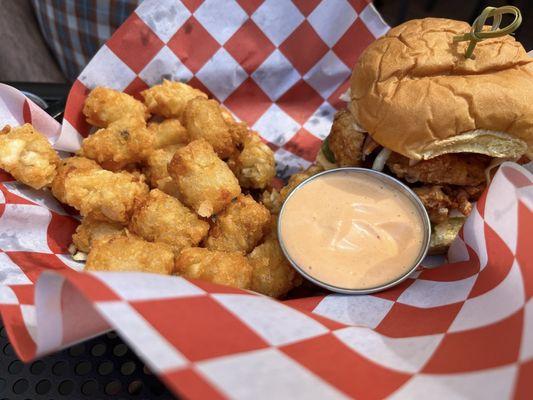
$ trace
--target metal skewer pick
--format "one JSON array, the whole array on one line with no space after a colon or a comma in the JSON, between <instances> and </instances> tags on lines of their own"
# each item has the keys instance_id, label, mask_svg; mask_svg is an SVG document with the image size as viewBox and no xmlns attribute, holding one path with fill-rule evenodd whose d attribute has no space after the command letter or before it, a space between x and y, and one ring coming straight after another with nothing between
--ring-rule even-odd
<instances>
[{"instance_id":1,"label":"metal skewer pick","mask_svg":"<svg viewBox=\"0 0 533 400\"><path fill-rule=\"evenodd\" d=\"M504 6L500 7L486 7L482 12L475 20L470 31L462 35L454 36L453 42L470 41L470 42L465 53L465 58L471 58L475 47L479 41L486 39L504 36L513 32L521 25L522 19L521 12L517 7L511 6ZM510 14L515 16L514 20L507 26L503 28L499 28L504 14ZM490 30L486 31L482 31L487 19L493 17L493 22Z\"/></svg>"}]
</instances>

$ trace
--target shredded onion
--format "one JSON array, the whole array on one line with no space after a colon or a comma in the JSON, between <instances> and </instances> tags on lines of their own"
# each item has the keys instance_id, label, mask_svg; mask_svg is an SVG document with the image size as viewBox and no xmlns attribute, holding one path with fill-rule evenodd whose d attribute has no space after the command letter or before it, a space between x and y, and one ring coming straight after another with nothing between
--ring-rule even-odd
<instances>
[{"instance_id":1,"label":"shredded onion","mask_svg":"<svg viewBox=\"0 0 533 400\"><path fill-rule=\"evenodd\" d=\"M353 122L352 125L353 129L357 131L362 133L366 133L367 131L358 124L359 123Z\"/></svg>"},{"instance_id":2,"label":"shredded onion","mask_svg":"<svg viewBox=\"0 0 533 400\"><path fill-rule=\"evenodd\" d=\"M409 177L410 176L405 176L404 178L406 182L411 183L415 183L419 180L418 179Z\"/></svg>"},{"instance_id":3,"label":"shredded onion","mask_svg":"<svg viewBox=\"0 0 533 400\"><path fill-rule=\"evenodd\" d=\"M343 101L348 102L351 100L351 91L349 87L344 93L339 96L339 99Z\"/></svg>"},{"instance_id":4,"label":"shredded onion","mask_svg":"<svg viewBox=\"0 0 533 400\"><path fill-rule=\"evenodd\" d=\"M363 160L370 154L380 146L379 144L372 139L370 135L367 135L363 144L362 150L363 156Z\"/></svg>"},{"instance_id":5,"label":"shredded onion","mask_svg":"<svg viewBox=\"0 0 533 400\"><path fill-rule=\"evenodd\" d=\"M79 251L78 252L72 255L72 259L76 261L86 261L88 256L86 253Z\"/></svg>"},{"instance_id":6,"label":"shredded onion","mask_svg":"<svg viewBox=\"0 0 533 400\"><path fill-rule=\"evenodd\" d=\"M392 152L392 151L386 148L383 148L378 154L375 159L371 168L378 171L382 171L386 163Z\"/></svg>"},{"instance_id":7,"label":"shredded onion","mask_svg":"<svg viewBox=\"0 0 533 400\"><path fill-rule=\"evenodd\" d=\"M448 213L449 218L456 218L460 217L465 218L466 216L457 209L452 209L451 211L450 209L449 215Z\"/></svg>"}]
</instances>

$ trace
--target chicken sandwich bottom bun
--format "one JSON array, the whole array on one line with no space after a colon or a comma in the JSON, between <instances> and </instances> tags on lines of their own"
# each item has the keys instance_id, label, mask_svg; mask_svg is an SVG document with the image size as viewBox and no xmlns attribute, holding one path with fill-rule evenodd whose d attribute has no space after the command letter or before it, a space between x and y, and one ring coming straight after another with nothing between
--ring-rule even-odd
<instances>
[{"instance_id":1,"label":"chicken sandwich bottom bun","mask_svg":"<svg viewBox=\"0 0 533 400\"><path fill-rule=\"evenodd\" d=\"M352 166L367 167L386 172L407 184L418 194L429 214L432 223L431 254L445 253L472 209L472 204L483 192L496 166L507 160L523 162L530 160L533 154L533 59L528 56L522 45L509 35L484 40L478 43L471 58L464 57L468 42L454 41L455 37L471 30L468 23L447 19L427 18L407 22L392 29L384 36L372 43L361 55L353 71L350 89L346 95L347 107L336 114L330 134L324 143L316 161L325 168Z\"/></svg>"}]
</instances>

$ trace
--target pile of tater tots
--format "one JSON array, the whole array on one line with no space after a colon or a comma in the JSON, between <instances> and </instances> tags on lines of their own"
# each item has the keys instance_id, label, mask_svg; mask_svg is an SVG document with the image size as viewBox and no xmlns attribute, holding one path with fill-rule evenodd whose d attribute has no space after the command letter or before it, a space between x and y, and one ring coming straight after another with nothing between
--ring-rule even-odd
<instances>
[{"instance_id":1,"label":"pile of tater tots","mask_svg":"<svg viewBox=\"0 0 533 400\"><path fill-rule=\"evenodd\" d=\"M75 260L86 260L86 271L140 271L165 274L173 274L254 291L274 297L282 297L303 281L285 258L277 240L276 215L289 192L306 178L320 171L319 167L313 167L291 177L287 185L278 191L271 186L276 173L274 156L271 150L246 123L236 121L229 112L203 92L184 83L166 81L141 92L142 102L127 94L103 87L92 89L82 109L87 121L97 129L83 141L80 150L72 157L61 159L45 137L29 124L18 127L5 126L0 132L0 167L10 173L15 179L36 189L50 190L59 201L78 210L82 219L72 238L71 253Z\"/></svg>"}]
</instances>

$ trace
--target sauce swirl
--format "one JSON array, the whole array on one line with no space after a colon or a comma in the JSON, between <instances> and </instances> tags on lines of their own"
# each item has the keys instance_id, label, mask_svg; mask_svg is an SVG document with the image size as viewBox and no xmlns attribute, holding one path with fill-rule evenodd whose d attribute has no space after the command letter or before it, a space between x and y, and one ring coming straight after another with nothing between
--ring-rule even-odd
<instances>
[{"instance_id":1,"label":"sauce swirl","mask_svg":"<svg viewBox=\"0 0 533 400\"><path fill-rule=\"evenodd\" d=\"M352 170L346 170L320 176L308 182L291 194L284 206L279 223L280 239L291 259L306 273L320 282L344 289L369 289L387 284L406 274L418 260L424 246L424 222L416 206L408 196L389 182Z\"/></svg>"}]
</instances>

